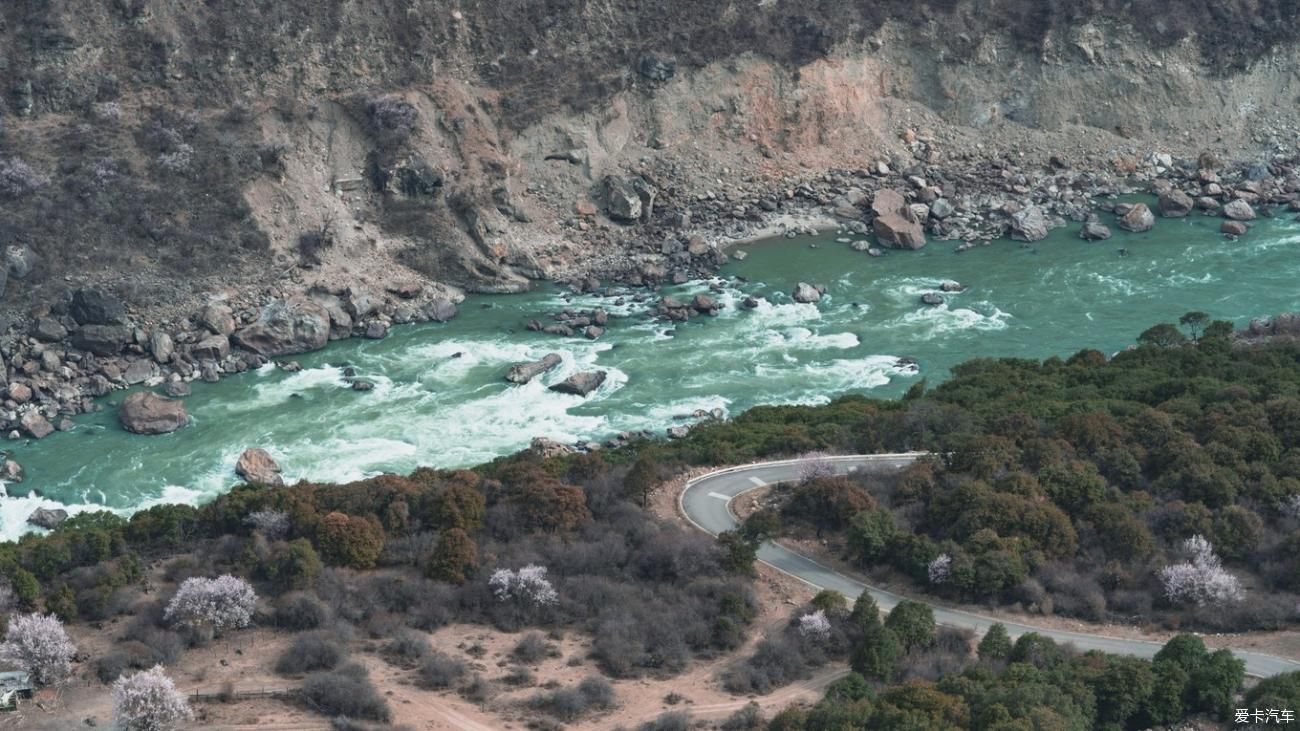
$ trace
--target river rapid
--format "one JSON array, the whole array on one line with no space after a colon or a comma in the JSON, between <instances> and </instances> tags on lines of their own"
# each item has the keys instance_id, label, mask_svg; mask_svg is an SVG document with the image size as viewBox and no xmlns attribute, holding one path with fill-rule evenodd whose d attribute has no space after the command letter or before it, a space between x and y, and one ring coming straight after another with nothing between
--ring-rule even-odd
<instances>
[{"instance_id":1,"label":"river rapid","mask_svg":"<svg viewBox=\"0 0 1300 731\"><path fill-rule=\"evenodd\" d=\"M264 447L281 463L287 480L349 481L382 472L407 472L418 466L468 466L525 448L536 435L568 443L646 428L660 434L700 408L734 415L758 404L823 403L846 391L894 398L919 379L942 380L953 365L973 357L1069 355L1087 346L1117 352L1148 326L1196 309L1241 325L1249 319L1300 308L1300 224L1287 217L1263 221L1238 243L1218 234L1219 218L1160 219L1154 231L1088 244L1075 238L1073 226L1031 246L1006 241L956 254L954 242L932 242L925 250L871 258L830 235L764 242L741 247L749 256L727 266L718 278L665 289L681 300L720 284L721 315L674 325L649 318L655 298L615 305L613 297L572 296L549 286L527 295L472 296L452 323L397 327L384 341L348 340L296 358L303 370L294 374L271 366L212 384L196 383L187 403L192 425L167 436L136 436L119 429L113 412L125 393L106 396L104 412L80 417L73 431L7 445L28 475L0 498L0 539L12 539L26 530L25 518L37 507L128 512L155 504L207 500L234 485L233 462L246 447ZM603 307L611 313L609 331L597 342L525 331L527 320L564 307ZM509 366L550 352L561 354L563 365L524 387L507 384L502 377ZM579 370L607 370L607 382L586 398L547 391L547 387ZM828 291L819 304L795 304L788 295L797 281L824 284ZM952 279L969 287L936 307L922 305L919 297ZM371 392L353 392L344 377L345 364L376 385ZM746 294L765 298L753 311L739 306ZM898 367L904 356L920 367Z\"/></svg>"}]
</instances>

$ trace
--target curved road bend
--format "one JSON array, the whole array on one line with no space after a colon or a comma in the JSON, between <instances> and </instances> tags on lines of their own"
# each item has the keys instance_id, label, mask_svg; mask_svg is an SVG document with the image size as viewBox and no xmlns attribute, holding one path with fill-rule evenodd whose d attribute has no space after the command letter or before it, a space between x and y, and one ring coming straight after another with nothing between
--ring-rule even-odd
<instances>
[{"instance_id":1,"label":"curved road bend","mask_svg":"<svg viewBox=\"0 0 1300 731\"><path fill-rule=\"evenodd\" d=\"M798 479L799 459L722 469L690 480L679 499L679 506L686 518L700 529L712 534L737 528L738 524L729 507L731 501L740 495L768 484ZM766 541L757 552L761 561L814 587L836 590L852 600L863 591L869 592L884 611L888 611L905 597L867 585L839 573L799 553ZM1080 649L1150 658L1162 647L1160 643L1036 627L1032 625L1002 621L1012 637L1035 631L1058 642L1071 643ZM838 457L831 457L837 472L894 471L909 465L925 453L907 453ZM1300 663L1284 658L1230 647L1234 654L1245 661L1247 674L1262 677L1300 670ZM971 629L981 634L997 620L969 612L932 605L936 621L944 625Z\"/></svg>"}]
</instances>

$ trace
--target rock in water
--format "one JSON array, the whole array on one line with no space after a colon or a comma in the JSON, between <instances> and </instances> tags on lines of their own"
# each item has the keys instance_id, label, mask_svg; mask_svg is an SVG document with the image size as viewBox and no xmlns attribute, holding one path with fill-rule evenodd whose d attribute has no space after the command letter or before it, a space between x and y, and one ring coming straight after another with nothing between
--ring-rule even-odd
<instances>
[{"instance_id":1,"label":"rock in water","mask_svg":"<svg viewBox=\"0 0 1300 731\"><path fill-rule=\"evenodd\" d=\"M56 528L68 519L69 516L66 510L60 509L37 508L27 519L27 523L33 525L51 530Z\"/></svg>"},{"instance_id":2,"label":"rock in water","mask_svg":"<svg viewBox=\"0 0 1300 731\"><path fill-rule=\"evenodd\" d=\"M926 305L933 306L943 305L945 302L945 298L940 294L932 292L928 292L921 296L921 302Z\"/></svg>"},{"instance_id":3,"label":"rock in water","mask_svg":"<svg viewBox=\"0 0 1300 731\"><path fill-rule=\"evenodd\" d=\"M1160 196L1158 200L1158 207L1162 216L1172 218L1186 217L1196 205L1191 197L1181 190L1175 189Z\"/></svg>"},{"instance_id":4,"label":"rock in water","mask_svg":"<svg viewBox=\"0 0 1300 731\"><path fill-rule=\"evenodd\" d=\"M280 465L262 448L249 448L242 453L235 466L236 474L250 483L272 486L284 485Z\"/></svg>"},{"instance_id":5,"label":"rock in water","mask_svg":"<svg viewBox=\"0 0 1300 731\"><path fill-rule=\"evenodd\" d=\"M37 439L41 439L53 432L54 428L50 423L39 411L32 410L23 414L19 421L20 425L33 437Z\"/></svg>"},{"instance_id":6,"label":"rock in water","mask_svg":"<svg viewBox=\"0 0 1300 731\"><path fill-rule=\"evenodd\" d=\"M1154 215L1146 204L1140 203L1134 205L1119 219L1118 224L1121 228L1131 232L1143 232L1151 230L1155 223Z\"/></svg>"},{"instance_id":7,"label":"rock in water","mask_svg":"<svg viewBox=\"0 0 1300 731\"><path fill-rule=\"evenodd\" d=\"M1235 221L1243 221L1254 220L1257 214L1248 202L1238 199L1225 204L1223 208L1223 213L1226 217Z\"/></svg>"},{"instance_id":8,"label":"rock in water","mask_svg":"<svg viewBox=\"0 0 1300 731\"><path fill-rule=\"evenodd\" d=\"M504 378L509 382L519 384L525 384L545 372L559 365L562 361L562 357L554 352L545 354L540 360L534 362L518 364L511 367Z\"/></svg>"},{"instance_id":9,"label":"rock in water","mask_svg":"<svg viewBox=\"0 0 1300 731\"><path fill-rule=\"evenodd\" d=\"M1030 242L1040 241L1048 236L1050 228L1047 219L1041 207L1037 206L1030 206L1013 214L1011 221L1011 237L1015 240Z\"/></svg>"},{"instance_id":10,"label":"rock in water","mask_svg":"<svg viewBox=\"0 0 1300 731\"><path fill-rule=\"evenodd\" d=\"M7 483L19 483L23 481L25 477L25 470L19 463L12 459L6 458L0 466L0 479Z\"/></svg>"},{"instance_id":11,"label":"rock in water","mask_svg":"<svg viewBox=\"0 0 1300 731\"><path fill-rule=\"evenodd\" d=\"M804 282L798 282L792 293L792 297L796 303L815 303L820 301L822 294L820 289Z\"/></svg>"},{"instance_id":12,"label":"rock in water","mask_svg":"<svg viewBox=\"0 0 1300 731\"><path fill-rule=\"evenodd\" d=\"M595 371L593 372L582 372L574 374L560 383L552 385L549 390L572 395L586 396L601 386L607 377L607 371Z\"/></svg>"},{"instance_id":13,"label":"rock in water","mask_svg":"<svg viewBox=\"0 0 1300 731\"><path fill-rule=\"evenodd\" d=\"M322 348L327 344L330 332L330 319L328 311L320 304L310 299L295 298L287 301L273 303L264 308L256 322L234 333L233 340L237 345L266 357L274 357L312 351Z\"/></svg>"},{"instance_id":14,"label":"rock in water","mask_svg":"<svg viewBox=\"0 0 1300 731\"><path fill-rule=\"evenodd\" d=\"M1223 222L1221 226L1221 232L1229 236L1238 237L1245 235L1249 229L1243 221L1229 220Z\"/></svg>"},{"instance_id":15,"label":"rock in water","mask_svg":"<svg viewBox=\"0 0 1300 731\"><path fill-rule=\"evenodd\" d=\"M1112 234L1109 228L1103 224L1096 222L1085 223L1080 233L1080 238L1086 241L1097 241L1106 240L1110 238Z\"/></svg>"},{"instance_id":16,"label":"rock in water","mask_svg":"<svg viewBox=\"0 0 1300 731\"><path fill-rule=\"evenodd\" d=\"M925 246L926 242L922 222L917 219L901 194L893 190L885 189L876 193L871 206L875 215L873 222L873 229L880 242L893 247L916 250Z\"/></svg>"},{"instance_id":17,"label":"rock in water","mask_svg":"<svg viewBox=\"0 0 1300 731\"><path fill-rule=\"evenodd\" d=\"M140 434L162 434L176 431L188 423L188 417L183 402L163 397L148 391L141 391L132 394L125 399L119 409L119 420L124 429L130 432Z\"/></svg>"}]
</instances>

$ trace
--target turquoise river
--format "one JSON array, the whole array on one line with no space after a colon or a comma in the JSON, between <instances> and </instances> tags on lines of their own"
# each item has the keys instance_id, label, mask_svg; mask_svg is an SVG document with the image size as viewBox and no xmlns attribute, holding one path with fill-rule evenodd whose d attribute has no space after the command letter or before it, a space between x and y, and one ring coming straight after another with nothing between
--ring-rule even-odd
<instances>
[{"instance_id":1,"label":"turquoise river","mask_svg":"<svg viewBox=\"0 0 1300 731\"><path fill-rule=\"evenodd\" d=\"M721 272L723 313L674 326L648 318L649 302L616 307L611 299L572 297L550 287L525 295L471 297L453 322L399 327L384 341L343 341L297 359L304 369L294 374L270 367L211 384L197 383L187 402L193 423L171 436L133 436L117 427L112 407L124 394L109 395L103 412L81 417L72 431L8 446L28 474L0 500L0 538L14 538L36 506L129 511L160 502L201 502L234 484L233 463L245 447L264 446L282 463L287 479L351 480L385 471L406 472L419 465L467 466L524 448L537 435L564 441L599 439L624 430L663 430L698 409L721 409L731 416L760 403L820 403L847 391L895 397L918 379L942 380L952 365L979 356L1049 357L1092 347L1117 352L1149 325L1198 309L1242 325L1251 318L1300 308L1300 224L1287 217L1263 221L1240 242L1226 241L1217 233L1219 219L1161 220L1153 231L1088 245L1074 237L1075 225L1029 247L1005 241L955 255L953 242L933 242L925 250L871 258L826 235L742 246L749 256ZM527 319L564 307L603 306L611 312L609 332L598 341L560 338L524 330ZM554 351L563 355L563 365L528 386L509 386L502 377L509 365ZM581 368L607 370L607 382L587 399L547 391L547 386ZM919 297L947 279L969 286L940 307L922 306ZM799 280L827 285L827 296L818 304L795 304L787 294ZM340 366L347 362L377 386L369 393L349 390ZM680 297L707 290L710 282L694 282L667 290ZM739 301L750 294L767 298L756 310L743 310ZM895 368L899 356L917 360L920 373Z\"/></svg>"}]
</instances>

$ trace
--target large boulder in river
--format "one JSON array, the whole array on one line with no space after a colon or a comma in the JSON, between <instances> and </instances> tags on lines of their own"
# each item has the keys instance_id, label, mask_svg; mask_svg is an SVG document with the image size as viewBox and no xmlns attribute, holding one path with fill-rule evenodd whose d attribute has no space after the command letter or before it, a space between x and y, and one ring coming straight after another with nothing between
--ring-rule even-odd
<instances>
[{"instance_id":1,"label":"large boulder in river","mask_svg":"<svg viewBox=\"0 0 1300 731\"><path fill-rule=\"evenodd\" d=\"M1118 219L1118 225L1127 231L1140 233L1151 230L1155 224L1155 218L1149 207L1143 203L1136 203Z\"/></svg>"},{"instance_id":2,"label":"large boulder in river","mask_svg":"<svg viewBox=\"0 0 1300 731\"><path fill-rule=\"evenodd\" d=\"M275 357L318 350L327 344L330 332L330 317L328 311L317 302L304 298L295 298L285 301L275 302L265 307L255 322L235 332L231 338L237 345L266 357Z\"/></svg>"},{"instance_id":3,"label":"large boulder in river","mask_svg":"<svg viewBox=\"0 0 1300 731\"><path fill-rule=\"evenodd\" d=\"M457 308L455 304L449 300L444 298L438 298L430 301L421 308L421 313L426 320L437 322L447 322L454 318L457 314Z\"/></svg>"},{"instance_id":4,"label":"large boulder in river","mask_svg":"<svg viewBox=\"0 0 1300 731\"><path fill-rule=\"evenodd\" d=\"M593 372L582 372L576 373L559 383L550 386L550 390L573 395L586 396L601 386L607 377L607 371L595 371Z\"/></svg>"},{"instance_id":5,"label":"large boulder in river","mask_svg":"<svg viewBox=\"0 0 1300 731\"><path fill-rule=\"evenodd\" d=\"M1159 197L1157 206L1162 216L1169 218L1178 218L1187 216L1195 207L1195 201L1183 191L1178 189L1173 189L1163 194Z\"/></svg>"},{"instance_id":6,"label":"large boulder in river","mask_svg":"<svg viewBox=\"0 0 1300 731\"><path fill-rule=\"evenodd\" d=\"M58 509L38 508L29 515L26 522L32 525L50 530L53 530L67 520L69 516L66 510Z\"/></svg>"},{"instance_id":7,"label":"large boulder in river","mask_svg":"<svg viewBox=\"0 0 1300 731\"><path fill-rule=\"evenodd\" d=\"M131 329L125 325L87 325L78 330L71 340L73 347L101 356L112 356L120 353L123 347L130 341L132 334Z\"/></svg>"},{"instance_id":8,"label":"large boulder in river","mask_svg":"<svg viewBox=\"0 0 1300 731\"><path fill-rule=\"evenodd\" d=\"M19 421L24 430L33 437L37 439L41 439L54 432L55 429L40 411L34 410L30 410L23 414Z\"/></svg>"},{"instance_id":9,"label":"large boulder in river","mask_svg":"<svg viewBox=\"0 0 1300 731\"><path fill-rule=\"evenodd\" d=\"M1100 241L1109 239L1112 235L1111 230L1106 226L1098 222L1087 222L1083 226L1080 232L1080 238L1086 241Z\"/></svg>"},{"instance_id":10,"label":"large boulder in river","mask_svg":"<svg viewBox=\"0 0 1300 731\"><path fill-rule=\"evenodd\" d=\"M119 299L95 289L83 288L73 293L68 313L81 325L102 325L123 324L126 320L125 304Z\"/></svg>"},{"instance_id":11,"label":"large boulder in river","mask_svg":"<svg viewBox=\"0 0 1300 731\"><path fill-rule=\"evenodd\" d=\"M1256 213L1250 204L1244 200L1236 199L1224 205L1223 210L1223 215L1235 221L1243 221L1254 220L1256 217Z\"/></svg>"},{"instance_id":12,"label":"large boulder in river","mask_svg":"<svg viewBox=\"0 0 1300 731\"><path fill-rule=\"evenodd\" d=\"M235 466L236 474L250 483L272 486L278 486L283 484L280 465L263 449L259 448L249 448L242 453Z\"/></svg>"},{"instance_id":13,"label":"large boulder in river","mask_svg":"<svg viewBox=\"0 0 1300 731\"><path fill-rule=\"evenodd\" d=\"M0 480L6 483L21 483L25 478L25 471L21 464L12 459L6 458L0 464Z\"/></svg>"},{"instance_id":14,"label":"large boulder in river","mask_svg":"<svg viewBox=\"0 0 1300 731\"><path fill-rule=\"evenodd\" d=\"M545 372L559 365L562 361L561 355L552 352L545 355L539 360L534 362L517 364L511 367L504 378L509 382L517 384L525 384Z\"/></svg>"},{"instance_id":15,"label":"large boulder in river","mask_svg":"<svg viewBox=\"0 0 1300 731\"><path fill-rule=\"evenodd\" d=\"M1049 223L1042 207L1031 205L1014 213L1011 218L1011 238L1018 241L1035 242L1046 238L1050 230Z\"/></svg>"},{"instance_id":16,"label":"large boulder in river","mask_svg":"<svg viewBox=\"0 0 1300 731\"><path fill-rule=\"evenodd\" d=\"M188 423L188 417L183 402L167 398L148 391L141 391L132 394L125 399L119 409L119 420L123 428L130 432L140 434L162 434L176 431Z\"/></svg>"},{"instance_id":17,"label":"large boulder in river","mask_svg":"<svg viewBox=\"0 0 1300 731\"><path fill-rule=\"evenodd\" d=\"M872 209L875 215L873 222L873 230L881 243L897 248L917 250L926 245L924 229L922 223L908 205L901 194L891 189L877 191L873 200Z\"/></svg>"},{"instance_id":18,"label":"large boulder in river","mask_svg":"<svg viewBox=\"0 0 1300 731\"><path fill-rule=\"evenodd\" d=\"M792 297L796 303L814 303L819 302L822 296L823 289L814 286L803 282L798 282L792 293Z\"/></svg>"}]
</instances>

